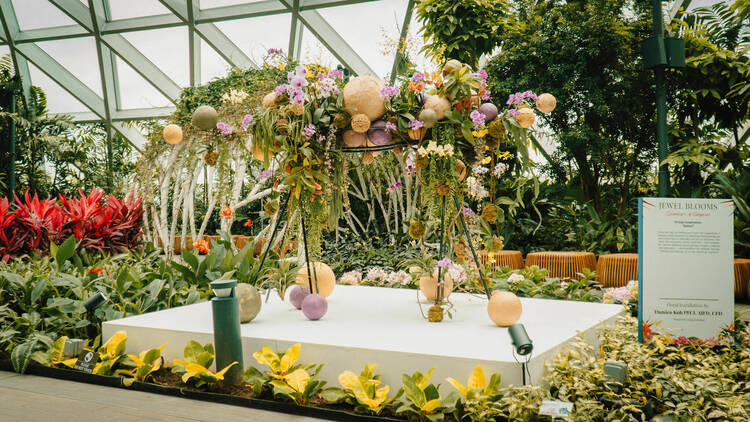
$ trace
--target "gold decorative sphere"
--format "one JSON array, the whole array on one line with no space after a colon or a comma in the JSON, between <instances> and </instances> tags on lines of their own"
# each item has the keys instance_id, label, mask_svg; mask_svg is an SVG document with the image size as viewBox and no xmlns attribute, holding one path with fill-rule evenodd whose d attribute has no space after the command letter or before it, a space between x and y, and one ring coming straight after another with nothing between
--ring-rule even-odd
<instances>
[{"instance_id":1,"label":"gold decorative sphere","mask_svg":"<svg viewBox=\"0 0 750 422\"><path fill-rule=\"evenodd\" d=\"M181 127L175 124L170 124L165 126L163 130L163 137L166 142L171 145L175 145L180 143L183 138L183 133Z\"/></svg>"},{"instance_id":2,"label":"gold decorative sphere","mask_svg":"<svg viewBox=\"0 0 750 422\"><path fill-rule=\"evenodd\" d=\"M364 145L366 140L364 133L355 132L354 130L345 130L342 135L343 141L345 147L359 147Z\"/></svg>"},{"instance_id":3,"label":"gold decorative sphere","mask_svg":"<svg viewBox=\"0 0 750 422\"><path fill-rule=\"evenodd\" d=\"M310 263L311 268L314 266L315 276L313 279L313 293L317 293L327 298L334 291L336 278L332 269L327 264L320 262ZM296 283L304 287L309 287L309 279L307 265L304 263L297 274ZM317 278L317 290L315 281Z\"/></svg>"},{"instance_id":4,"label":"gold decorative sphere","mask_svg":"<svg viewBox=\"0 0 750 422\"><path fill-rule=\"evenodd\" d=\"M424 105L424 109L429 109L433 110L436 114L438 120L442 120L445 116L445 112L450 110L450 102L447 98L440 96L436 95L432 95L427 98Z\"/></svg>"},{"instance_id":5,"label":"gold decorative sphere","mask_svg":"<svg viewBox=\"0 0 750 422\"><path fill-rule=\"evenodd\" d=\"M351 126L354 131L360 133L365 133L370 127L371 123L371 119L368 118L368 116L362 113L354 115L351 120Z\"/></svg>"},{"instance_id":6,"label":"gold decorative sphere","mask_svg":"<svg viewBox=\"0 0 750 422\"><path fill-rule=\"evenodd\" d=\"M535 115L533 109L526 107L518 109L519 113L515 117L518 124L523 128L528 128L533 125L535 119Z\"/></svg>"},{"instance_id":7,"label":"gold decorative sphere","mask_svg":"<svg viewBox=\"0 0 750 422\"><path fill-rule=\"evenodd\" d=\"M536 101L536 106L539 111L543 113L549 113L553 111L556 107L557 102L555 97L551 94L547 93L542 93L544 94L539 95Z\"/></svg>"},{"instance_id":8,"label":"gold decorative sphere","mask_svg":"<svg viewBox=\"0 0 750 422\"><path fill-rule=\"evenodd\" d=\"M419 281L419 288L423 295L429 300L434 301L437 299L437 289L438 269L435 269L432 274L424 274ZM444 269L440 272L443 279L443 292L442 296L444 299L449 297L452 292L454 286L451 278L447 271Z\"/></svg>"},{"instance_id":9,"label":"gold decorative sphere","mask_svg":"<svg viewBox=\"0 0 750 422\"><path fill-rule=\"evenodd\" d=\"M353 113L366 115L370 121L376 120L385 113L385 99L381 96L381 90L386 86L381 80L376 77L368 75L354 77L343 87L344 104L347 108L351 108Z\"/></svg>"},{"instance_id":10,"label":"gold decorative sphere","mask_svg":"<svg viewBox=\"0 0 750 422\"><path fill-rule=\"evenodd\" d=\"M270 108L275 106L278 95L274 92L270 92L264 96L262 100L262 104L264 108Z\"/></svg>"},{"instance_id":11,"label":"gold decorative sphere","mask_svg":"<svg viewBox=\"0 0 750 422\"><path fill-rule=\"evenodd\" d=\"M506 291L494 291L487 305L487 311L490 318L496 325L503 327L508 327L514 324L519 320L522 313L522 305L520 299L513 293Z\"/></svg>"}]
</instances>

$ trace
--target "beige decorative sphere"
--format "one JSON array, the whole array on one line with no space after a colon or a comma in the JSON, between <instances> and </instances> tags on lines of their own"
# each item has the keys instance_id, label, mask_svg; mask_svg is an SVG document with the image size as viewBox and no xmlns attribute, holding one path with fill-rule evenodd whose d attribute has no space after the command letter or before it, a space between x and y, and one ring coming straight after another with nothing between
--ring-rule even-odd
<instances>
[{"instance_id":1,"label":"beige decorative sphere","mask_svg":"<svg viewBox=\"0 0 750 422\"><path fill-rule=\"evenodd\" d=\"M270 92L264 96L262 100L262 104L264 108L270 108L275 106L278 95L274 92Z\"/></svg>"},{"instance_id":2,"label":"beige decorative sphere","mask_svg":"<svg viewBox=\"0 0 750 422\"><path fill-rule=\"evenodd\" d=\"M360 113L352 116L351 122L350 123L353 130L358 133L365 133L369 129L371 125L371 121L368 116L362 113Z\"/></svg>"},{"instance_id":3,"label":"beige decorative sphere","mask_svg":"<svg viewBox=\"0 0 750 422\"><path fill-rule=\"evenodd\" d=\"M354 130L345 130L342 135L343 141L345 147L359 147L364 145L366 141L366 137L364 133L355 132Z\"/></svg>"},{"instance_id":4,"label":"beige decorative sphere","mask_svg":"<svg viewBox=\"0 0 750 422\"><path fill-rule=\"evenodd\" d=\"M253 141L251 151L254 158L259 161L264 161L265 156L264 155L264 151L261 144L257 141Z\"/></svg>"},{"instance_id":5,"label":"beige decorative sphere","mask_svg":"<svg viewBox=\"0 0 750 422\"><path fill-rule=\"evenodd\" d=\"M171 145L175 145L180 143L183 138L183 133L181 127L175 124L170 124L165 126L163 130L163 137L166 142Z\"/></svg>"},{"instance_id":6,"label":"beige decorative sphere","mask_svg":"<svg viewBox=\"0 0 750 422\"><path fill-rule=\"evenodd\" d=\"M440 96L436 95L432 95L427 98L424 105L424 109L429 109L433 110L436 114L438 120L442 120L445 116L445 112L450 110L450 102L447 98Z\"/></svg>"},{"instance_id":7,"label":"beige decorative sphere","mask_svg":"<svg viewBox=\"0 0 750 422\"><path fill-rule=\"evenodd\" d=\"M438 269L436 268L431 275L429 274L424 274L419 281L419 288L423 295L429 300L434 301L437 299L437 289ZM452 292L454 286L451 277L444 268L441 275L443 279L443 298L448 298Z\"/></svg>"},{"instance_id":8,"label":"beige decorative sphere","mask_svg":"<svg viewBox=\"0 0 750 422\"><path fill-rule=\"evenodd\" d=\"M327 264L320 262L311 263L311 268L314 264L315 277L317 278L317 291L315 288L315 278L313 278L313 293L317 293L325 297L327 297L334 291L336 278L334 272ZM304 286L309 286L309 279L307 265L303 264L298 272L296 280L297 284Z\"/></svg>"},{"instance_id":9,"label":"beige decorative sphere","mask_svg":"<svg viewBox=\"0 0 750 422\"><path fill-rule=\"evenodd\" d=\"M235 288L235 294L239 302L240 322L245 323L249 322L257 316L261 309L262 301L260 294L254 286L246 283L239 283Z\"/></svg>"},{"instance_id":10,"label":"beige decorative sphere","mask_svg":"<svg viewBox=\"0 0 750 422\"><path fill-rule=\"evenodd\" d=\"M423 122L423 128L431 128L435 125L438 120L438 116L434 109L429 108L425 108L420 112L419 116L419 120Z\"/></svg>"},{"instance_id":11,"label":"beige decorative sphere","mask_svg":"<svg viewBox=\"0 0 750 422\"><path fill-rule=\"evenodd\" d=\"M463 67L463 65L460 61L453 59L454 60L450 60L444 65L443 69L443 73L444 75L452 73L459 70Z\"/></svg>"},{"instance_id":12,"label":"beige decorative sphere","mask_svg":"<svg viewBox=\"0 0 750 422\"><path fill-rule=\"evenodd\" d=\"M556 98L552 94L546 93L542 93L544 94L539 95L536 101L536 106L539 111L543 113L549 113L553 111L556 107Z\"/></svg>"},{"instance_id":13,"label":"beige decorative sphere","mask_svg":"<svg viewBox=\"0 0 750 422\"><path fill-rule=\"evenodd\" d=\"M519 114L516 115L515 118L518 124L523 128L529 128L534 122L535 118L534 111L530 108L524 107L519 110Z\"/></svg>"},{"instance_id":14,"label":"beige decorative sphere","mask_svg":"<svg viewBox=\"0 0 750 422\"><path fill-rule=\"evenodd\" d=\"M192 123L197 129L202 130L210 130L215 128L218 121L218 114L216 110L212 107L207 105L202 105L195 110L192 117Z\"/></svg>"},{"instance_id":15,"label":"beige decorative sphere","mask_svg":"<svg viewBox=\"0 0 750 422\"><path fill-rule=\"evenodd\" d=\"M385 86L381 80L374 76L366 75L353 78L343 87L344 102L344 106L351 109L351 114L364 114L372 121L376 120L385 113L385 100L381 95L381 91Z\"/></svg>"},{"instance_id":16,"label":"beige decorative sphere","mask_svg":"<svg viewBox=\"0 0 750 422\"><path fill-rule=\"evenodd\" d=\"M514 324L519 320L522 313L522 305L520 299L513 293L506 291L494 291L488 303L487 308L488 314L491 320L497 325L503 327L508 327Z\"/></svg>"}]
</instances>

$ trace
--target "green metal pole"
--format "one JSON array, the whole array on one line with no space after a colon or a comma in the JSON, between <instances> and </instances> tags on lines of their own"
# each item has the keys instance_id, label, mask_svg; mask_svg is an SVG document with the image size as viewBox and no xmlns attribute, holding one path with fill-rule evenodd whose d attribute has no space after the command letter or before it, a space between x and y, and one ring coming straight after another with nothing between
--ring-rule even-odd
<instances>
[{"instance_id":1,"label":"green metal pole","mask_svg":"<svg viewBox=\"0 0 750 422\"><path fill-rule=\"evenodd\" d=\"M10 141L9 162L9 192L8 197L11 197L15 191L15 186L16 182L15 177L16 148L16 135L17 137L15 120L11 118L10 125ZM10 98L11 103L10 106L10 110L11 114L16 113L16 91L12 90Z\"/></svg>"},{"instance_id":2,"label":"green metal pole","mask_svg":"<svg viewBox=\"0 0 750 422\"><path fill-rule=\"evenodd\" d=\"M659 65L654 68L656 91L657 125L658 159L659 163L658 178L658 193L660 197L668 197L670 189L668 167L661 164L667 157L668 153L667 132L666 86L665 85L665 66ZM652 0L653 29L654 37L663 38L663 22L661 0Z\"/></svg>"}]
</instances>

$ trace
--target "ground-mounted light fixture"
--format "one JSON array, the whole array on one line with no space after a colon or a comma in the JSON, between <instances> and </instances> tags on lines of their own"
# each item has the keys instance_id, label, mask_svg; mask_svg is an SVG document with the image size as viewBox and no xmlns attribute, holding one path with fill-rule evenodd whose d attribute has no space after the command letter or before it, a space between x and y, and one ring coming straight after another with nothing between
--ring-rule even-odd
<instances>
[{"instance_id":1,"label":"ground-mounted light fixture","mask_svg":"<svg viewBox=\"0 0 750 422\"><path fill-rule=\"evenodd\" d=\"M108 300L107 296L100 292L92 296L83 303L84 309L85 307L86 312L92 312L94 311Z\"/></svg>"},{"instance_id":2,"label":"ground-mounted light fixture","mask_svg":"<svg viewBox=\"0 0 750 422\"><path fill-rule=\"evenodd\" d=\"M522 375L523 385L526 385L526 376L528 372L531 379L528 369L528 363L530 359L530 355L533 350L533 344L524 327L523 324L517 323L512 325L508 328L508 332L511 338L514 356L517 354L521 356L528 356L525 362L519 362L522 366Z\"/></svg>"},{"instance_id":3,"label":"ground-mounted light fixture","mask_svg":"<svg viewBox=\"0 0 750 422\"><path fill-rule=\"evenodd\" d=\"M229 385L237 384L242 381L242 375L244 370L241 337L239 306L239 301L235 294L234 290L237 284L236 280L217 280L209 284L215 296L211 301L213 320L214 343L216 356L215 361L217 371L237 361L225 374L225 383Z\"/></svg>"}]
</instances>

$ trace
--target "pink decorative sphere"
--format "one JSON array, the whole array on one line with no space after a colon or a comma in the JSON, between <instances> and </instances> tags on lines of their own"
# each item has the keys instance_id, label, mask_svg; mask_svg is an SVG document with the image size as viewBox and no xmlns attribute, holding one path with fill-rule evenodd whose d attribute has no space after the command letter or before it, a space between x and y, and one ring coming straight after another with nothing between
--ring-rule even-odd
<instances>
[{"instance_id":1,"label":"pink decorative sphere","mask_svg":"<svg viewBox=\"0 0 750 422\"><path fill-rule=\"evenodd\" d=\"M310 293L309 288L300 286L296 284L291 290L289 296L289 300L293 306L297 309L301 309L303 301Z\"/></svg>"},{"instance_id":2,"label":"pink decorative sphere","mask_svg":"<svg viewBox=\"0 0 750 422\"><path fill-rule=\"evenodd\" d=\"M327 301L322 295L316 294L308 294L302 302L302 310L304 314L308 319L313 320L317 320L321 318L326 314L328 306Z\"/></svg>"},{"instance_id":3,"label":"pink decorative sphere","mask_svg":"<svg viewBox=\"0 0 750 422\"><path fill-rule=\"evenodd\" d=\"M386 145L391 142L392 138L392 134L387 129L380 129L372 128L367 131L367 135L371 143L377 146L381 146ZM370 126L385 127L386 121L379 120L372 123Z\"/></svg>"},{"instance_id":4,"label":"pink decorative sphere","mask_svg":"<svg viewBox=\"0 0 750 422\"><path fill-rule=\"evenodd\" d=\"M479 112L485 115L485 122L487 123L493 120L497 117L498 113L498 109L494 104L490 103L483 103L479 108Z\"/></svg>"}]
</instances>

